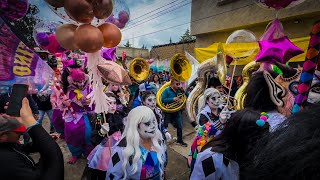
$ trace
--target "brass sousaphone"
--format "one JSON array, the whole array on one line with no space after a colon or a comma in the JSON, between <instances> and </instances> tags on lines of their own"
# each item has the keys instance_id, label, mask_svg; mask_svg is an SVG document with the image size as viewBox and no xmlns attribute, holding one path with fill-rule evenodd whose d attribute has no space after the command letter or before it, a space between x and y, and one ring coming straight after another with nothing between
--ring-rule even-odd
<instances>
[{"instance_id":1,"label":"brass sousaphone","mask_svg":"<svg viewBox=\"0 0 320 180\"><path fill-rule=\"evenodd\" d=\"M219 43L217 56L214 57L205 61L200 64L197 72L198 78L197 84L196 85L189 95L186 105L187 113L190 120L191 121L195 121L199 110L198 111L199 102L203 101L203 95L204 91L208 88L208 84L209 74L216 72L221 83L221 84L225 84L227 69L225 58L223 51L222 44L220 44Z\"/></svg>"},{"instance_id":2,"label":"brass sousaphone","mask_svg":"<svg viewBox=\"0 0 320 180\"><path fill-rule=\"evenodd\" d=\"M173 56L170 62L170 72L171 78L173 78L178 81L183 82L187 81L190 77L192 72L192 68L190 60L184 55L182 54L175 54L177 55ZM160 109L161 108L164 112L173 113L171 112L176 112L182 109L186 103L187 98L185 94L181 93L176 96L180 98L180 102L175 102L168 104L167 105L162 103L162 101L161 97L163 92L166 88L170 86L171 82L172 81L165 83L158 91L156 97L157 103Z\"/></svg>"},{"instance_id":3,"label":"brass sousaphone","mask_svg":"<svg viewBox=\"0 0 320 180\"><path fill-rule=\"evenodd\" d=\"M145 59L141 58L135 58L135 60L134 58L130 64L129 71L129 72L132 77L137 81L140 82L148 78L150 69L149 65Z\"/></svg>"}]
</instances>

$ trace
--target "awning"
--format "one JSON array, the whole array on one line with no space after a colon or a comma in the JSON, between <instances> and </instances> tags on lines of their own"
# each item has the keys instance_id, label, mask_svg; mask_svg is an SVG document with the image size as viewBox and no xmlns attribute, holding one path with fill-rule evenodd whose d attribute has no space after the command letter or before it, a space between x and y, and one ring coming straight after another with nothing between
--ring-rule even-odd
<instances>
[{"instance_id":1,"label":"awning","mask_svg":"<svg viewBox=\"0 0 320 180\"><path fill-rule=\"evenodd\" d=\"M240 65L245 65L254 60L259 50L259 46L258 43L237 43L225 45L227 44L223 43L223 45L225 52L229 52L231 51L235 53L239 53L245 51L254 51L254 53L248 57L243 59L239 60L237 64ZM195 51L196 59L201 63L208 59L212 58L217 55L218 47L219 43L213 43L213 44L206 48L195 48ZM300 62L305 60L306 54L308 48L310 37L304 37L300 38L290 39L293 43L304 51L304 53L297 56L291 59L289 62Z\"/></svg>"}]
</instances>

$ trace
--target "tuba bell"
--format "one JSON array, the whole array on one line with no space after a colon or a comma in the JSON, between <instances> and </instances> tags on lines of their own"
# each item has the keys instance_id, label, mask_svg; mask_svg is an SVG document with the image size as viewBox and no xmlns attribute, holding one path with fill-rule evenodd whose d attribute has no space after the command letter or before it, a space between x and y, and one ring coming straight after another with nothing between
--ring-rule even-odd
<instances>
[{"instance_id":1,"label":"tuba bell","mask_svg":"<svg viewBox=\"0 0 320 180\"><path fill-rule=\"evenodd\" d=\"M132 77L137 81L142 81L148 78L150 69L149 65L145 59L141 58L135 58L135 60L134 58L130 64L129 71L129 72Z\"/></svg>"},{"instance_id":2,"label":"tuba bell","mask_svg":"<svg viewBox=\"0 0 320 180\"><path fill-rule=\"evenodd\" d=\"M235 99L236 99L238 103L237 102L236 110L239 110L244 109L244 101L246 96L245 91L249 83L249 81L253 73L257 71L260 67L260 63L254 61L249 63L243 68L242 74L243 78L243 83L239 89L237 91L235 95Z\"/></svg>"},{"instance_id":3,"label":"tuba bell","mask_svg":"<svg viewBox=\"0 0 320 180\"><path fill-rule=\"evenodd\" d=\"M190 78L192 71L191 63L190 61L185 55L181 54L175 54L177 55L173 56L170 62L170 71L171 77L177 80L178 81L182 81L182 82L186 81ZM164 90L171 85L171 81L166 83L158 90L158 91L156 95L156 100L159 107L161 109L165 112L172 113L172 112L176 112L182 109L186 103L187 99L185 93L181 93L176 96L180 98L180 101L167 104L162 103L162 101L161 97Z\"/></svg>"}]
</instances>

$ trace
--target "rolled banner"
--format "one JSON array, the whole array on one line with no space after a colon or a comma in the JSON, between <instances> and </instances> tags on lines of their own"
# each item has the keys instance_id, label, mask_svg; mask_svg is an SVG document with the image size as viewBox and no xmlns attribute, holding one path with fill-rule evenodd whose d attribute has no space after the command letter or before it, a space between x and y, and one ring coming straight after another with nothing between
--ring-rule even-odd
<instances>
[{"instance_id":1,"label":"rolled banner","mask_svg":"<svg viewBox=\"0 0 320 180\"><path fill-rule=\"evenodd\" d=\"M306 55L306 59L303 65L303 70L301 75L300 78L298 89L298 94L295 99L295 103L292 109L292 113L295 113L300 111L302 105L307 101L309 92L313 78L316 68L320 58L320 21L317 21L313 26L310 34L311 38L310 37L309 47Z\"/></svg>"}]
</instances>

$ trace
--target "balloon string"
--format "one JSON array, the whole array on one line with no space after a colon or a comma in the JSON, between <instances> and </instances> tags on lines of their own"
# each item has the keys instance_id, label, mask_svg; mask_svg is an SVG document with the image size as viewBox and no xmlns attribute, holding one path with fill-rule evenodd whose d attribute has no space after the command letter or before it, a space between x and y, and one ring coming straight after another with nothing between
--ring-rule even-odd
<instances>
[{"instance_id":1,"label":"balloon string","mask_svg":"<svg viewBox=\"0 0 320 180\"><path fill-rule=\"evenodd\" d=\"M108 141L108 148L111 156L112 151L111 150L111 143L110 145L111 140L110 139L108 133L106 134ZM106 114L104 110L103 115L104 118L102 119L104 119L102 124L107 123Z\"/></svg>"},{"instance_id":2,"label":"balloon string","mask_svg":"<svg viewBox=\"0 0 320 180\"><path fill-rule=\"evenodd\" d=\"M230 97L231 92L232 88L233 82L235 71L237 64L237 58L235 58L235 63L234 64L233 71L231 79L230 86L227 98L227 103L226 107L228 108Z\"/></svg>"}]
</instances>

